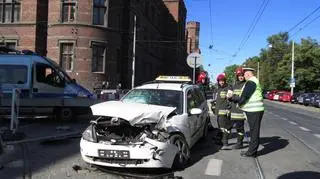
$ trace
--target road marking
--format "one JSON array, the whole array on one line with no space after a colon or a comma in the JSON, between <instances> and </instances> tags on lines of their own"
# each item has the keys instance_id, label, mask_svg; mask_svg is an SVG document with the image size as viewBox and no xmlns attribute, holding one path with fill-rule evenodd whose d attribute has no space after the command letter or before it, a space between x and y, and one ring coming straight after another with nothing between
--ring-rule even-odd
<instances>
[{"instance_id":1,"label":"road marking","mask_svg":"<svg viewBox=\"0 0 320 179\"><path fill-rule=\"evenodd\" d=\"M305 131L312 131L310 129L300 126L299 128Z\"/></svg>"},{"instance_id":2,"label":"road marking","mask_svg":"<svg viewBox=\"0 0 320 179\"><path fill-rule=\"evenodd\" d=\"M286 118L280 118L286 121L289 119Z\"/></svg>"},{"instance_id":3,"label":"road marking","mask_svg":"<svg viewBox=\"0 0 320 179\"><path fill-rule=\"evenodd\" d=\"M210 161L208 163L205 173L206 175L219 176L221 175L221 170L223 161L218 159L210 159Z\"/></svg>"},{"instance_id":4,"label":"road marking","mask_svg":"<svg viewBox=\"0 0 320 179\"><path fill-rule=\"evenodd\" d=\"M291 121L288 123L295 125L297 125L297 123Z\"/></svg>"},{"instance_id":5,"label":"road marking","mask_svg":"<svg viewBox=\"0 0 320 179\"><path fill-rule=\"evenodd\" d=\"M314 136L320 139L320 134L314 134Z\"/></svg>"}]
</instances>

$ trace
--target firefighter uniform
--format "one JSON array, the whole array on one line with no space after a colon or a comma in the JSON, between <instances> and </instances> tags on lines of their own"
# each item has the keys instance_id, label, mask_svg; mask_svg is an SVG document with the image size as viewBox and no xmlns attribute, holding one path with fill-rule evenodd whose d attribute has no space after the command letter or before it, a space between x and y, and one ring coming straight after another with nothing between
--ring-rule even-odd
<instances>
[{"instance_id":1,"label":"firefighter uniform","mask_svg":"<svg viewBox=\"0 0 320 179\"><path fill-rule=\"evenodd\" d=\"M220 134L222 138L221 141L223 146L227 146L228 144L228 137L231 131L232 124L230 120L230 114L231 104L229 100L227 98L227 91L231 89L226 83L224 86L220 86L220 84L217 91L216 106L215 113L217 116L218 127L220 128L221 132Z\"/></svg>"},{"instance_id":2,"label":"firefighter uniform","mask_svg":"<svg viewBox=\"0 0 320 179\"><path fill-rule=\"evenodd\" d=\"M243 147L243 142L245 130L244 129L244 122L246 118L246 117L243 111L238 107L237 103L232 103L231 111L231 115L230 115L232 123L233 123L232 126L235 126L237 133L237 144L232 148L236 149L239 149ZM237 80L233 86L233 98L239 98L242 89L245 83L244 79L243 81L241 81Z\"/></svg>"}]
</instances>

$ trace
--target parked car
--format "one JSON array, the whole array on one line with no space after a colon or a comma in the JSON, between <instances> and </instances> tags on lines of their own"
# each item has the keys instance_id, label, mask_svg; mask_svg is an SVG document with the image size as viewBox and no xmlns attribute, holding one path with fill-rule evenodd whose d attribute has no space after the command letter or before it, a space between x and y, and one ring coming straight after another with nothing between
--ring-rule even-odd
<instances>
[{"instance_id":1,"label":"parked car","mask_svg":"<svg viewBox=\"0 0 320 179\"><path fill-rule=\"evenodd\" d=\"M278 101L280 101L280 96L282 96L285 91L277 91L273 97L273 100Z\"/></svg>"},{"instance_id":2,"label":"parked car","mask_svg":"<svg viewBox=\"0 0 320 179\"><path fill-rule=\"evenodd\" d=\"M200 138L206 137L210 120L207 102L198 85L193 85L190 79L187 81L180 81L178 77L159 77L155 81L136 87L128 92L125 96L118 101L109 101L93 105L91 108L93 115L97 117L84 132L80 142L81 154L83 160L90 164L112 167L131 168L184 168L191 157L190 148L194 146Z\"/></svg>"},{"instance_id":3,"label":"parked car","mask_svg":"<svg viewBox=\"0 0 320 179\"><path fill-rule=\"evenodd\" d=\"M298 97L302 94L304 93L298 92L296 93L294 93L291 97L291 103L296 104L294 103L298 103Z\"/></svg>"},{"instance_id":4,"label":"parked car","mask_svg":"<svg viewBox=\"0 0 320 179\"><path fill-rule=\"evenodd\" d=\"M317 93L313 98L312 96L311 105L312 105L316 107L319 107L320 109L320 93Z\"/></svg>"},{"instance_id":5,"label":"parked car","mask_svg":"<svg viewBox=\"0 0 320 179\"><path fill-rule=\"evenodd\" d=\"M312 98L317 95L315 94L317 93L307 93L304 98L303 100L303 104L306 106L309 106L311 103Z\"/></svg>"},{"instance_id":6,"label":"parked car","mask_svg":"<svg viewBox=\"0 0 320 179\"><path fill-rule=\"evenodd\" d=\"M279 94L279 101L284 102L290 102L291 98L291 92L285 91L281 92Z\"/></svg>"},{"instance_id":7,"label":"parked car","mask_svg":"<svg viewBox=\"0 0 320 179\"><path fill-rule=\"evenodd\" d=\"M266 97L270 100L274 100L274 95L280 90L273 90L268 93L268 97Z\"/></svg>"},{"instance_id":8,"label":"parked car","mask_svg":"<svg viewBox=\"0 0 320 179\"><path fill-rule=\"evenodd\" d=\"M304 98L306 97L308 93L301 93L303 94L299 95L297 99L298 103L299 104L303 104L304 102Z\"/></svg>"}]
</instances>

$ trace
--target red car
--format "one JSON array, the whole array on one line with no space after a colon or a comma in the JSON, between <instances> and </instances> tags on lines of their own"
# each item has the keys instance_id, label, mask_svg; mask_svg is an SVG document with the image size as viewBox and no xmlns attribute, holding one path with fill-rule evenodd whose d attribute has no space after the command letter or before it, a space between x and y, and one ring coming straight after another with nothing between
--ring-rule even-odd
<instances>
[{"instance_id":1,"label":"red car","mask_svg":"<svg viewBox=\"0 0 320 179\"><path fill-rule=\"evenodd\" d=\"M285 91L278 93L279 95L279 101L286 102L290 102L291 100L291 93L287 91Z\"/></svg>"},{"instance_id":2,"label":"red car","mask_svg":"<svg viewBox=\"0 0 320 179\"><path fill-rule=\"evenodd\" d=\"M270 100L274 100L274 95L280 90L273 90L269 92L267 98Z\"/></svg>"}]
</instances>

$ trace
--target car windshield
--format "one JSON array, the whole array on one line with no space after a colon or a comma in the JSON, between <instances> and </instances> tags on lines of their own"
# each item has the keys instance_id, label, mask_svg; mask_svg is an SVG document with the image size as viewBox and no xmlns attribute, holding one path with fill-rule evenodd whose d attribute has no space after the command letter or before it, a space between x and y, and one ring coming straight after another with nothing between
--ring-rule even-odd
<instances>
[{"instance_id":1,"label":"car windshield","mask_svg":"<svg viewBox=\"0 0 320 179\"><path fill-rule=\"evenodd\" d=\"M140 103L164 106L172 107L176 107L176 112L180 114L182 113L183 103L182 104L183 98L182 91L167 90L155 89L134 89L121 99L124 102Z\"/></svg>"}]
</instances>

